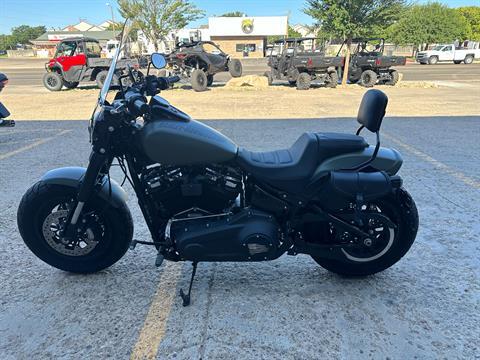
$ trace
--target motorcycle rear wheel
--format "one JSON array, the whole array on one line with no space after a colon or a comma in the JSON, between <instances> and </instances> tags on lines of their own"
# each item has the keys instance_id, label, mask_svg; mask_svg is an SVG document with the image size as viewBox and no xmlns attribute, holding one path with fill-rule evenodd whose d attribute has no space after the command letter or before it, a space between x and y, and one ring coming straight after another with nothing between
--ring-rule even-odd
<instances>
[{"instance_id":1,"label":"motorcycle rear wheel","mask_svg":"<svg viewBox=\"0 0 480 360\"><path fill-rule=\"evenodd\" d=\"M23 197L19 206L17 217L18 228L25 243L36 256L48 264L62 270L75 273L93 273L109 267L120 259L128 249L133 235L133 223L131 215L126 205L115 208L107 204L105 200L94 195L86 205L79 220L84 223L83 229L70 244L62 237L61 231L69 210L75 203L76 189L66 186L47 184L40 180L28 190Z\"/></svg>"},{"instance_id":2,"label":"motorcycle rear wheel","mask_svg":"<svg viewBox=\"0 0 480 360\"><path fill-rule=\"evenodd\" d=\"M380 272L390 267L400 260L408 251L414 242L418 228L418 212L415 203L407 191L401 188L396 193L376 201L377 205L383 215L388 217L397 227L393 229L388 229L389 237L385 239L383 248L379 248L377 253L368 255L360 249L355 250L341 248L344 258L340 260L336 259L329 259L313 256L311 257L321 266L330 271L341 275L350 276L366 276Z\"/></svg>"}]
</instances>

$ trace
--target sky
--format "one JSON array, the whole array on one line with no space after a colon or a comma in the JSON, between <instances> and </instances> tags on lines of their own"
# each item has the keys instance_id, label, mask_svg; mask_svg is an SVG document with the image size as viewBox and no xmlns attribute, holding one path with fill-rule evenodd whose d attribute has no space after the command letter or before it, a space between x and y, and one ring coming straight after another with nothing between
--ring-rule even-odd
<instances>
[{"instance_id":1,"label":"sky","mask_svg":"<svg viewBox=\"0 0 480 360\"><path fill-rule=\"evenodd\" d=\"M80 18L84 19L93 24L98 24L112 17L110 9L106 4L109 0L77 0L73 1L67 0L0 0L0 34L10 33L11 28L20 25L25 24L33 26L38 25L45 25L49 28L62 28L70 24L78 23ZM239 10L246 13L250 16L267 16L290 15L290 24L310 24L314 21L302 12L305 5L306 0L192 0L197 6L206 12L205 18L192 23L191 27L208 23L207 17L215 15L220 15L226 12ZM442 2L452 7L475 5L480 5L480 0L443 0ZM115 0L109 1L115 9L117 5ZM116 10L113 14L117 20L120 16ZM422 0L418 2L427 2Z\"/></svg>"}]
</instances>

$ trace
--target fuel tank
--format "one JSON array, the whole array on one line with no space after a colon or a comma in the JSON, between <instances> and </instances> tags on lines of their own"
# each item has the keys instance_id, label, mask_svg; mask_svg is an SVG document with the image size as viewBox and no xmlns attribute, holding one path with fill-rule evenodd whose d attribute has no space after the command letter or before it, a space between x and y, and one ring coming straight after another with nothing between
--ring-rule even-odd
<instances>
[{"instance_id":1,"label":"fuel tank","mask_svg":"<svg viewBox=\"0 0 480 360\"><path fill-rule=\"evenodd\" d=\"M163 118L157 117L146 124L140 132L140 140L144 153L153 161L162 164L179 166L212 163L221 163L229 161L235 158L237 153L237 145L224 135L210 127L200 122L190 119L174 119L170 116Z\"/></svg>"}]
</instances>

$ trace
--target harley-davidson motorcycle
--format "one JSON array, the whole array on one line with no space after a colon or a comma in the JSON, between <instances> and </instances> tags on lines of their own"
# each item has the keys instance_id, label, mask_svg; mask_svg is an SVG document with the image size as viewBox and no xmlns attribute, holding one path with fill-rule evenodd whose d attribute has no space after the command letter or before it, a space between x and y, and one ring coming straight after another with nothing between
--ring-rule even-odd
<instances>
[{"instance_id":1,"label":"harley-davidson motorcycle","mask_svg":"<svg viewBox=\"0 0 480 360\"><path fill-rule=\"evenodd\" d=\"M132 68L116 86L118 92L110 92L117 59L128 43L127 23L89 126L92 150L87 168L69 167L50 170L24 194L18 210L18 227L26 244L34 254L47 263L62 270L79 273L95 272L110 266L138 244L153 245L156 249L156 266L164 261L192 261L193 269L188 293L181 292L184 305L188 305L197 262L242 261L265 261L277 259L282 255L308 254L321 266L335 273L354 276L373 274L392 266L409 250L417 234L418 216L414 201L402 186L402 179L397 174L402 164L402 157L396 150L381 147L379 132L387 104L387 96L379 90L369 90L363 97L357 119L361 126L356 135L336 133L304 133L290 148L264 152L251 151L241 147L217 131L193 119L157 94L177 81L179 77L160 77L150 74L151 65L158 69L165 67L165 58L158 53L152 54L147 76L139 78ZM139 205L151 234L152 241L133 240L133 221L126 203L126 191L110 177L109 169L117 164L136 193ZM363 129L376 133L377 144L371 147L359 133Z\"/></svg>"}]
</instances>

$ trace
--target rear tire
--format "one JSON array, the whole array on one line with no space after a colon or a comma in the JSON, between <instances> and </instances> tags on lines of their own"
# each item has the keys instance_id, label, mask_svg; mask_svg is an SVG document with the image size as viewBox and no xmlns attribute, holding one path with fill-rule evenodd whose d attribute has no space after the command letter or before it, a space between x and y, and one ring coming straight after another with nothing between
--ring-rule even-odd
<instances>
[{"instance_id":1,"label":"rear tire","mask_svg":"<svg viewBox=\"0 0 480 360\"><path fill-rule=\"evenodd\" d=\"M228 63L228 67L230 75L235 78L237 77L241 77L243 72L243 70L242 63L237 59L231 59Z\"/></svg>"},{"instance_id":2,"label":"rear tire","mask_svg":"<svg viewBox=\"0 0 480 360\"><path fill-rule=\"evenodd\" d=\"M105 82L108 72L107 70L102 70L104 71L101 71L97 74L95 79L97 86L97 87L101 89L103 86L103 85Z\"/></svg>"},{"instance_id":3,"label":"rear tire","mask_svg":"<svg viewBox=\"0 0 480 360\"><path fill-rule=\"evenodd\" d=\"M431 56L428 60L428 64L433 65L437 64L438 62L438 57L436 56Z\"/></svg>"},{"instance_id":4,"label":"rear tire","mask_svg":"<svg viewBox=\"0 0 480 360\"><path fill-rule=\"evenodd\" d=\"M299 74L297 81L297 90L307 90L310 88L311 84L311 77L308 73L304 72L303 72Z\"/></svg>"},{"instance_id":5,"label":"rear tire","mask_svg":"<svg viewBox=\"0 0 480 360\"><path fill-rule=\"evenodd\" d=\"M464 62L465 64L469 64L473 63L474 58L472 57L474 56L469 55L465 57Z\"/></svg>"},{"instance_id":6,"label":"rear tire","mask_svg":"<svg viewBox=\"0 0 480 360\"><path fill-rule=\"evenodd\" d=\"M62 88L63 84L63 80L61 76L58 73L54 72L47 72L43 77L43 83L46 88L51 91L60 91Z\"/></svg>"},{"instance_id":7,"label":"rear tire","mask_svg":"<svg viewBox=\"0 0 480 360\"><path fill-rule=\"evenodd\" d=\"M339 78L337 72L333 71L329 73L328 74L328 78L326 83L326 87L331 88L336 88L338 83Z\"/></svg>"},{"instance_id":8,"label":"rear tire","mask_svg":"<svg viewBox=\"0 0 480 360\"><path fill-rule=\"evenodd\" d=\"M202 92L207 90L208 82L207 76L205 72L201 69L197 69L192 72L191 77L191 84L193 89L198 92Z\"/></svg>"},{"instance_id":9,"label":"rear tire","mask_svg":"<svg viewBox=\"0 0 480 360\"><path fill-rule=\"evenodd\" d=\"M79 82L70 82L63 80L63 86L68 89L72 89L76 88L79 84Z\"/></svg>"},{"instance_id":10,"label":"rear tire","mask_svg":"<svg viewBox=\"0 0 480 360\"><path fill-rule=\"evenodd\" d=\"M397 70L392 70L390 73L391 79L386 81L385 84L387 85L394 86L398 83L399 79L399 74Z\"/></svg>"},{"instance_id":11,"label":"rear tire","mask_svg":"<svg viewBox=\"0 0 480 360\"><path fill-rule=\"evenodd\" d=\"M65 271L77 273L91 273L107 268L119 260L127 251L133 235L133 224L130 212L125 204L117 208L111 207L103 199L93 196L83 214L91 213L90 217L85 226L87 230L79 235L79 244L71 248L64 245L57 233L63 220L68 212L62 204L69 204L76 196L76 189L70 187L49 184L39 181L28 190L23 197L19 206L17 217L18 228L25 243L34 254L49 265ZM87 245L83 248L79 245L83 243Z\"/></svg>"},{"instance_id":12,"label":"rear tire","mask_svg":"<svg viewBox=\"0 0 480 360\"><path fill-rule=\"evenodd\" d=\"M362 72L359 83L361 86L368 87L366 88L373 87L377 82L377 78L378 80L377 74L372 70L366 70Z\"/></svg>"},{"instance_id":13,"label":"rear tire","mask_svg":"<svg viewBox=\"0 0 480 360\"><path fill-rule=\"evenodd\" d=\"M414 242L418 228L418 214L416 206L413 200L406 190L402 188L394 193L374 202L378 204L383 213L389 217L392 222L396 224L397 228L395 229L393 239L387 245L379 257L373 256L371 261L364 258L353 257L347 252L351 249L346 250L341 249L345 257L343 260L333 259L328 259L311 256L322 267L330 271L341 275L352 276L364 276L373 274L384 270L390 267L401 259L408 251Z\"/></svg>"}]
</instances>

